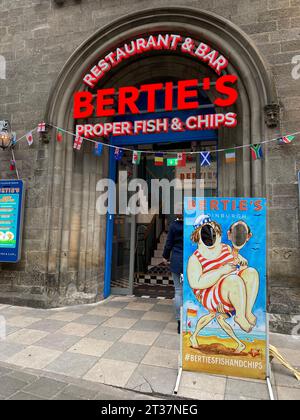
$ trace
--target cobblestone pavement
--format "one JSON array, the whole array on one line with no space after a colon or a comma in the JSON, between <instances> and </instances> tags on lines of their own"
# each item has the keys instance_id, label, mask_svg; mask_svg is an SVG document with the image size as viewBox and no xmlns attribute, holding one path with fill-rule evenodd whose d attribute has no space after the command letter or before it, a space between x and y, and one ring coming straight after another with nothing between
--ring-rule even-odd
<instances>
[{"instance_id":1,"label":"cobblestone pavement","mask_svg":"<svg viewBox=\"0 0 300 420\"><path fill-rule=\"evenodd\" d=\"M0 397L5 398L25 398L32 395L40 398L85 397L84 390L86 385L115 387L120 392L124 392L124 399L131 399L134 392L151 395L160 395L171 396L175 386L178 368L179 340L174 319L172 301L131 297L114 297L98 304L50 310L44 310L0 305L0 323L6 326L6 335L0 336L0 363L4 364L0 371ZM265 382L234 379L184 372L179 390L178 397L218 400L231 399L269 399L268 389ZM276 363L272 363L274 390L280 399L300 399L300 386L290 373ZM279 348L292 364L299 365L300 356L299 341L285 336L271 335L271 343ZM53 394L49 395L36 394L39 387L33 384L39 381L51 390L53 380ZM93 397L98 398L102 391L106 396L106 389L95 390ZM56 375L64 375L65 380L57 379ZM77 381L76 386L71 381Z\"/></svg>"}]
</instances>

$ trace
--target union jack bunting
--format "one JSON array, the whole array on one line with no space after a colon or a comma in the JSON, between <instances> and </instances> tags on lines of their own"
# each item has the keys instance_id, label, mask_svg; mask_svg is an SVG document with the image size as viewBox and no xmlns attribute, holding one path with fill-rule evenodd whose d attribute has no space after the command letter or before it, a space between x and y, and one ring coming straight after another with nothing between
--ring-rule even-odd
<instances>
[{"instance_id":1,"label":"union jack bunting","mask_svg":"<svg viewBox=\"0 0 300 420\"><path fill-rule=\"evenodd\" d=\"M76 137L74 141L74 149L78 150L82 150L81 149L83 142L83 138L81 137Z\"/></svg>"},{"instance_id":2,"label":"union jack bunting","mask_svg":"<svg viewBox=\"0 0 300 420\"><path fill-rule=\"evenodd\" d=\"M42 133L46 131L46 123L44 122L42 122L38 124L38 130L37 128L38 133Z\"/></svg>"}]
</instances>

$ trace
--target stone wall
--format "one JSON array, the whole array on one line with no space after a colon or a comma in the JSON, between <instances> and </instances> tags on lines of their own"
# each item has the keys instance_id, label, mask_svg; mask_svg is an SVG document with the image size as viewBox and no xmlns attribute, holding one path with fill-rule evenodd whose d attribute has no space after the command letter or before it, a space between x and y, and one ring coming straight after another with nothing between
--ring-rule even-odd
<instances>
[{"instance_id":1,"label":"stone wall","mask_svg":"<svg viewBox=\"0 0 300 420\"><path fill-rule=\"evenodd\" d=\"M57 6L53 0L0 0L0 55L6 59L6 79L0 79L0 117L10 119L14 130L20 135L36 126L37 122L43 119L51 87L56 80L60 71L72 53L97 30L123 15L147 8L170 6L186 6L214 12L236 24L250 37L271 70L282 108L280 129L269 133L276 136L283 132L300 131L300 69L296 68L300 59L300 18L300 0L184 0L99 0L66 0L62 6ZM0 299L40 306L55 305L66 302L67 291L60 283L57 272L49 273L49 235L54 235L47 229L54 210L49 208L47 198L52 189L54 180L49 178L49 162L51 147L36 138L34 146L30 148L24 143L19 146L16 152L18 167L22 176L27 182L27 188L23 252L22 261L15 266L3 264L0 269ZM270 206L269 219L270 279L285 285L289 279L298 285L300 256L299 247L299 199L297 187L297 172L300 168L300 141L290 146L269 148L266 167L267 189ZM94 274L79 280L76 264L70 268L70 276L74 275L74 290L80 293L77 300L96 299L102 287L98 277L103 278L103 264L100 268L90 267ZM10 157L8 152L0 152L1 178L12 178L8 170ZM59 226L61 222L60 202L58 202L56 219ZM90 194L94 194L90 183Z\"/></svg>"}]
</instances>

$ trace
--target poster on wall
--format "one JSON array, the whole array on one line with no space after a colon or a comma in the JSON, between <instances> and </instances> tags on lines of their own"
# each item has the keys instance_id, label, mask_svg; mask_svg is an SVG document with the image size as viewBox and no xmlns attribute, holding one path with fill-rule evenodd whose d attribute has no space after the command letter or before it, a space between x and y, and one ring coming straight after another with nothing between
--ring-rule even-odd
<instances>
[{"instance_id":1,"label":"poster on wall","mask_svg":"<svg viewBox=\"0 0 300 420\"><path fill-rule=\"evenodd\" d=\"M24 199L24 184L22 180L1 180L0 183L0 262L16 263L20 261L21 255L22 229L23 221Z\"/></svg>"},{"instance_id":2,"label":"poster on wall","mask_svg":"<svg viewBox=\"0 0 300 420\"><path fill-rule=\"evenodd\" d=\"M266 199L219 198L186 198L184 217L184 291L183 314L183 357L182 363L184 370L229 376L259 379L265 379L267 375L268 338L266 311L267 299L266 270Z\"/></svg>"}]
</instances>

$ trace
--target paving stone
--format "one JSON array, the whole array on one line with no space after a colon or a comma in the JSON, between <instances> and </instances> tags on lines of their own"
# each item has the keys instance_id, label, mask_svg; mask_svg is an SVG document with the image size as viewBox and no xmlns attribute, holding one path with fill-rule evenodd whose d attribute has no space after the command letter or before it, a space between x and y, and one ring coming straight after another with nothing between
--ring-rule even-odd
<instances>
[{"instance_id":1,"label":"paving stone","mask_svg":"<svg viewBox=\"0 0 300 420\"><path fill-rule=\"evenodd\" d=\"M49 399L53 397L68 385L66 383L54 380L49 378L44 377L39 379L32 384L28 385L27 387L23 389L24 392L35 395L39 397Z\"/></svg>"},{"instance_id":2,"label":"paving stone","mask_svg":"<svg viewBox=\"0 0 300 420\"><path fill-rule=\"evenodd\" d=\"M47 349L47 352L44 347L34 346L30 346L16 354L8 359L8 363L11 363L18 366L35 369L42 369L44 368L61 354L61 352L51 349Z\"/></svg>"},{"instance_id":3,"label":"paving stone","mask_svg":"<svg viewBox=\"0 0 300 420\"><path fill-rule=\"evenodd\" d=\"M281 348L290 349L294 350L299 349L300 345L300 340L287 335L277 334L272 333L271 335L270 333L270 344L274 346L280 351ZM298 365L300 364L299 362Z\"/></svg>"},{"instance_id":4,"label":"paving stone","mask_svg":"<svg viewBox=\"0 0 300 420\"><path fill-rule=\"evenodd\" d=\"M125 387L139 392L151 393L153 392L168 395L172 395L175 387L178 371L174 369L170 369L159 367L152 366L140 365L134 372Z\"/></svg>"},{"instance_id":5,"label":"paving stone","mask_svg":"<svg viewBox=\"0 0 300 420\"><path fill-rule=\"evenodd\" d=\"M57 331L67 324L66 323L66 322L55 320L43 319L45 320L43 320L36 322L30 326L31 329L44 331L46 332L53 333Z\"/></svg>"},{"instance_id":6,"label":"paving stone","mask_svg":"<svg viewBox=\"0 0 300 420\"><path fill-rule=\"evenodd\" d=\"M154 304L142 302L143 301L139 301L137 302L132 302L128 304L125 308L129 310L147 311L151 310L154 306Z\"/></svg>"},{"instance_id":7,"label":"paving stone","mask_svg":"<svg viewBox=\"0 0 300 420\"><path fill-rule=\"evenodd\" d=\"M150 310L153 312L165 312L174 314L174 306L172 301L171 300L172 304L157 304Z\"/></svg>"},{"instance_id":8,"label":"paving stone","mask_svg":"<svg viewBox=\"0 0 300 420\"><path fill-rule=\"evenodd\" d=\"M116 328L129 329L133 327L133 326L137 321L136 319L124 318L119 318L116 316L109 319L105 322L103 323L103 327L111 327Z\"/></svg>"},{"instance_id":9,"label":"paving stone","mask_svg":"<svg viewBox=\"0 0 300 420\"><path fill-rule=\"evenodd\" d=\"M75 323L69 323L59 330L59 333L75 336L82 337L84 337L93 331L96 327L95 325L88 325L77 323L73 322Z\"/></svg>"},{"instance_id":10,"label":"paving stone","mask_svg":"<svg viewBox=\"0 0 300 420\"><path fill-rule=\"evenodd\" d=\"M72 322L78 319L81 315L81 314L69 312L58 312L54 314L47 318L50 320L55 320L67 322Z\"/></svg>"},{"instance_id":11,"label":"paving stone","mask_svg":"<svg viewBox=\"0 0 300 420\"><path fill-rule=\"evenodd\" d=\"M68 376L72 377L79 378L86 374L92 367L96 363L98 359L95 357L67 352L58 357L55 361L51 363L47 366L46 370Z\"/></svg>"},{"instance_id":12,"label":"paving stone","mask_svg":"<svg viewBox=\"0 0 300 420\"><path fill-rule=\"evenodd\" d=\"M141 331L153 331L160 332L166 327L166 323L165 322L146 320L141 320L137 322L136 322L133 327L132 330Z\"/></svg>"},{"instance_id":13,"label":"paving stone","mask_svg":"<svg viewBox=\"0 0 300 420\"><path fill-rule=\"evenodd\" d=\"M269 395L268 391L267 384L260 384L256 382L244 381L236 380L232 379L228 379L227 382L225 395L236 395L240 397L252 398L262 400L269 400Z\"/></svg>"},{"instance_id":14,"label":"paving stone","mask_svg":"<svg viewBox=\"0 0 300 420\"><path fill-rule=\"evenodd\" d=\"M5 367L0 366L0 377L4 375L7 375L11 373L12 371L13 370Z\"/></svg>"},{"instance_id":15,"label":"paving stone","mask_svg":"<svg viewBox=\"0 0 300 420\"><path fill-rule=\"evenodd\" d=\"M5 362L11 357L23 350L26 347L20 344L6 341L0 341L0 361Z\"/></svg>"},{"instance_id":16,"label":"paving stone","mask_svg":"<svg viewBox=\"0 0 300 420\"><path fill-rule=\"evenodd\" d=\"M141 331L129 330L121 337L120 342L124 342L134 344L138 344L142 345L149 346L153 345L160 333L159 332L147 331Z\"/></svg>"},{"instance_id":17,"label":"paving stone","mask_svg":"<svg viewBox=\"0 0 300 420\"><path fill-rule=\"evenodd\" d=\"M38 319L31 317L18 316L10 318L7 320L7 324L13 326L21 328L25 328L30 326L36 322L37 320Z\"/></svg>"},{"instance_id":18,"label":"paving stone","mask_svg":"<svg viewBox=\"0 0 300 420\"><path fill-rule=\"evenodd\" d=\"M21 370L12 370L10 374L9 375L10 377L15 378L27 383L28 384L32 383L38 379L38 376L36 375L30 374Z\"/></svg>"},{"instance_id":19,"label":"paving stone","mask_svg":"<svg viewBox=\"0 0 300 420\"><path fill-rule=\"evenodd\" d=\"M98 391L94 391L90 389L75 385L68 385L61 394L58 395L57 398L58 399L63 396L64 398L62 399L77 398L75 399L91 400L95 399L98 394Z\"/></svg>"},{"instance_id":20,"label":"paving stone","mask_svg":"<svg viewBox=\"0 0 300 420\"><path fill-rule=\"evenodd\" d=\"M90 315L96 315L110 318L111 317L115 317L117 313L121 310L121 308L117 308L102 305L96 308L87 313Z\"/></svg>"},{"instance_id":21,"label":"paving stone","mask_svg":"<svg viewBox=\"0 0 300 420\"><path fill-rule=\"evenodd\" d=\"M18 392L10 398L9 399L9 400L24 401L30 400L33 401L37 401L44 400L44 399L24 392Z\"/></svg>"},{"instance_id":22,"label":"paving stone","mask_svg":"<svg viewBox=\"0 0 300 420\"><path fill-rule=\"evenodd\" d=\"M62 352L67 350L69 349L81 339L79 338L81 337L64 334L63 334L59 332L53 334L49 334L45 337L36 343L36 345L46 348L57 350Z\"/></svg>"},{"instance_id":23,"label":"paving stone","mask_svg":"<svg viewBox=\"0 0 300 420\"><path fill-rule=\"evenodd\" d=\"M85 400L85 399L78 397L74 395L71 395L67 393L63 392L58 394L58 395L53 398L53 400L60 401L80 401Z\"/></svg>"},{"instance_id":24,"label":"paving stone","mask_svg":"<svg viewBox=\"0 0 300 420\"><path fill-rule=\"evenodd\" d=\"M143 364L154 366L163 367L174 369L177 369L178 367L179 356L179 352L174 350L164 349L162 352L162 349L158 347L151 347L149 351L145 357L142 361L142 365Z\"/></svg>"},{"instance_id":25,"label":"paving stone","mask_svg":"<svg viewBox=\"0 0 300 420\"><path fill-rule=\"evenodd\" d=\"M172 313L168 312L156 312L148 311L150 312L146 312L144 316L143 315L142 320L150 320L164 322L170 322L174 317Z\"/></svg>"},{"instance_id":26,"label":"paving stone","mask_svg":"<svg viewBox=\"0 0 300 420\"><path fill-rule=\"evenodd\" d=\"M177 322L171 322L169 323L168 323L163 331L163 333L175 335L179 336L179 335L177 331Z\"/></svg>"},{"instance_id":27,"label":"paving stone","mask_svg":"<svg viewBox=\"0 0 300 420\"><path fill-rule=\"evenodd\" d=\"M30 345L34 344L40 340L48 335L48 332L38 331L40 330L25 329L21 329L16 332L11 334L7 337L7 341L12 342L13 342L25 345Z\"/></svg>"},{"instance_id":28,"label":"paving stone","mask_svg":"<svg viewBox=\"0 0 300 420\"><path fill-rule=\"evenodd\" d=\"M118 342L114 343L104 355L104 358L109 359L118 360L126 362L140 363L143 358L144 358L150 347L148 346L137 344L132 344L124 342Z\"/></svg>"},{"instance_id":29,"label":"paving stone","mask_svg":"<svg viewBox=\"0 0 300 420\"><path fill-rule=\"evenodd\" d=\"M80 323L88 325L94 325L99 326L103 324L108 318L106 317L95 315L87 315L85 314L76 320L77 323Z\"/></svg>"},{"instance_id":30,"label":"paving stone","mask_svg":"<svg viewBox=\"0 0 300 420\"><path fill-rule=\"evenodd\" d=\"M124 317L125 318L135 319L138 320L142 318L142 316L146 314L146 312L145 311L141 311L133 310L124 309L119 312L118 313L118 317L120 318Z\"/></svg>"},{"instance_id":31,"label":"paving stone","mask_svg":"<svg viewBox=\"0 0 300 420\"><path fill-rule=\"evenodd\" d=\"M296 388L293 389L285 387L277 387L277 390L278 400L300 400L300 389L296 389Z\"/></svg>"},{"instance_id":32,"label":"paving stone","mask_svg":"<svg viewBox=\"0 0 300 420\"><path fill-rule=\"evenodd\" d=\"M98 357L98 358L108 351L113 344L112 342L108 341L101 340L97 340L92 338L84 338L75 345L70 348L69 352L81 354Z\"/></svg>"},{"instance_id":33,"label":"paving stone","mask_svg":"<svg viewBox=\"0 0 300 420\"><path fill-rule=\"evenodd\" d=\"M102 358L84 377L84 379L105 384L115 386L121 387L125 387L126 384L131 376L138 365L135 363L127 362L112 360Z\"/></svg>"},{"instance_id":34,"label":"paving stone","mask_svg":"<svg viewBox=\"0 0 300 420\"><path fill-rule=\"evenodd\" d=\"M214 393L225 396L226 384L227 379L225 377L215 376L204 374L192 372L186 372L186 371L182 373L181 386L187 388L197 390L200 392Z\"/></svg>"},{"instance_id":35,"label":"paving stone","mask_svg":"<svg viewBox=\"0 0 300 420\"><path fill-rule=\"evenodd\" d=\"M108 307L108 306L112 308L121 308L121 309L127 306L128 302L126 301L115 301L113 298L113 300L105 302L105 300L102 305L104 307Z\"/></svg>"},{"instance_id":36,"label":"paving stone","mask_svg":"<svg viewBox=\"0 0 300 420\"><path fill-rule=\"evenodd\" d=\"M180 351L180 335L174 335L161 333L160 335L155 342L154 346L157 347L162 347L160 348L175 350Z\"/></svg>"},{"instance_id":37,"label":"paving stone","mask_svg":"<svg viewBox=\"0 0 300 420\"><path fill-rule=\"evenodd\" d=\"M1 376L0 387L0 394L7 398L11 396L17 392L23 389L27 384L27 383L18 379L7 376L3 376L2 378Z\"/></svg>"},{"instance_id":38,"label":"paving stone","mask_svg":"<svg viewBox=\"0 0 300 420\"><path fill-rule=\"evenodd\" d=\"M258 399L247 397L240 395L233 395L227 394L229 395L225 395L225 400L228 401L259 401Z\"/></svg>"},{"instance_id":39,"label":"paving stone","mask_svg":"<svg viewBox=\"0 0 300 420\"><path fill-rule=\"evenodd\" d=\"M97 339L102 340L110 341L113 342L117 340L123 336L127 330L119 328L112 328L100 326L101 327L98 327L89 334L88 337Z\"/></svg>"},{"instance_id":40,"label":"paving stone","mask_svg":"<svg viewBox=\"0 0 300 420\"><path fill-rule=\"evenodd\" d=\"M180 388L178 392L178 396L190 399L198 400L203 401L211 400L211 401L215 400L216 401L224 400L224 395L222 394L218 394L214 392L209 392L198 390L191 388L180 386Z\"/></svg>"}]
</instances>

